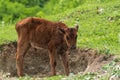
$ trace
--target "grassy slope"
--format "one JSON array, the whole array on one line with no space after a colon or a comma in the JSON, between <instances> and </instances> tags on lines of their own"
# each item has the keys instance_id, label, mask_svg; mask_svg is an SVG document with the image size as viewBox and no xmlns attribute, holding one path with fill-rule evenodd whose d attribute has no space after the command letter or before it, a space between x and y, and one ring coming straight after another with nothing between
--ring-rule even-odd
<instances>
[{"instance_id":1,"label":"grassy slope","mask_svg":"<svg viewBox=\"0 0 120 80\"><path fill-rule=\"evenodd\" d=\"M11 41L15 41L17 38L17 36L14 25L4 25L4 27L2 26L0 26L0 45L4 43L7 43Z\"/></svg>"},{"instance_id":2,"label":"grassy slope","mask_svg":"<svg viewBox=\"0 0 120 80\"><path fill-rule=\"evenodd\" d=\"M97 2L89 2L89 1L82 5L74 9L69 10L64 12L64 13L57 14L56 16L50 16L46 18L48 18L56 21L59 20L64 22L69 26L75 26L72 24L78 23L80 27L79 29L78 44L79 47L87 47L97 49L101 51L99 52L111 53L115 54L119 54L120 52L120 40L119 42L120 37L118 36L120 33L120 1L118 0L112 0L114 1L103 2L105 3ZM103 13L99 14L97 14L98 9L96 8L99 7L102 9L103 9ZM108 18L113 18L113 20L108 20Z\"/></svg>"},{"instance_id":3,"label":"grassy slope","mask_svg":"<svg viewBox=\"0 0 120 80\"><path fill-rule=\"evenodd\" d=\"M57 21L62 21L68 25L69 27L74 26L75 23L78 23L80 27L79 26L78 41L77 45L83 48L87 47L100 50L101 51L107 53L111 53L116 54L120 53L120 40L119 42L120 37L117 36L120 34L120 2L119 0L115 0L104 2L97 2L93 0L93 2L91 2L88 0L87 2L82 5L76 8L70 9L62 13L60 13L56 15L46 16L45 18L50 20ZM17 39L16 33L13 25L11 26L5 27L3 31L1 26L0 29L0 44L1 44L7 41L13 41ZM98 9L96 8L99 7L103 9L103 13L99 14L97 14ZM108 18L113 18L113 20L108 20Z\"/></svg>"}]
</instances>

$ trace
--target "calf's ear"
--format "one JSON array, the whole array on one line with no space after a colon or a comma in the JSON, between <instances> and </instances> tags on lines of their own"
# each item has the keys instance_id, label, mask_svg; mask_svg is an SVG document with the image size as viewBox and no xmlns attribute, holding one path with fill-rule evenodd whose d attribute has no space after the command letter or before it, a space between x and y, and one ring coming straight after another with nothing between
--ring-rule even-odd
<instances>
[{"instance_id":1,"label":"calf's ear","mask_svg":"<svg viewBox=\"0 0 120 80\"><path fill-rule=\"evenodd\" d=\"M61 28L58 28L58 32L65 34L65 30Z\"/></svg>"},{"instance_id":2,"label":"calf's ear","mask_svg":"<svg viewBox=\"0 0 120 80\"><path fill-rule=\"evenodd\" d=\"M78 23L75 27L78 32L79 25L78 27Z\"/></svg>"}]
</instances>

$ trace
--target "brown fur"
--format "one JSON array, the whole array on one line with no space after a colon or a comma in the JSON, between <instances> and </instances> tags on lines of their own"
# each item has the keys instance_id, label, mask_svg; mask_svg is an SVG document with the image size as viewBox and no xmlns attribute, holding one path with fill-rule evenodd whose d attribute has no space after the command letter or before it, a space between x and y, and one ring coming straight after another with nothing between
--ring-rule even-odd
<instances>
[{"instance_id":1,"label":"brown fur","mask_svg":"<svg viewBox=\"0 0 120 80\"><path fill-rule=\"evenodd\" d=\"M68 57L66 52L71 46L71 48L74 47L75 49L76 45L76 38L75 38L77 33L78 27L76 28L68 28L64 23L58 22L52 22L44 19L38 18L26 18L17 23L15 29L16 27L16 29L18 36L17 46L16 61L17 72L18 76L23 76L23 59L27 51L31 46L35 48L43 48L48 49L49 53L50 62L51 70L51 75L56 75L56 69L55 71L56 63L56 56L59 55L60 55L61 58L65 69L66 75L70 75L69 74ZM68 39L66 38L69 37Z\"/></svg>"}]
</instances>

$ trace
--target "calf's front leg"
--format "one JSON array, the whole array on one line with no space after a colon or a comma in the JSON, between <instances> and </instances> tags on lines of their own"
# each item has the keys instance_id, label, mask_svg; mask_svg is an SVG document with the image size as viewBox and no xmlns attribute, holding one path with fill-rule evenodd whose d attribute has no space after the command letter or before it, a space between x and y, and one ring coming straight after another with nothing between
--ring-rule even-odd
<instances>
[{"instance_id":1,"label":"calf's front leg","mask_svg":"<svg viewBox=\"0 0 120 80\"><path fill-rule=\"evenodd\" d=\"M62 61L65 71L65 72L68 77L69 73L69 69L68 58L68 54L66 53L62 53L64 54L60 54Z\"/></svg>"}]
</instances>

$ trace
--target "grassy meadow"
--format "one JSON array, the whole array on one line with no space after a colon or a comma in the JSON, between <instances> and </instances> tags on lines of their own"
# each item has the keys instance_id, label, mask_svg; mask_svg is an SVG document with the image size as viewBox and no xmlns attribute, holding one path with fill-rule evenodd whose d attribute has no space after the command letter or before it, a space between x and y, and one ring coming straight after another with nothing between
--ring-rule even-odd
<instances>
[{"instance_id":1,"label":"grassy meadow","mask_svg":"<svg viewBox=\"0 0 120 80\"><path fill-rule=\"evenodd\" d=\"M78 47L85 48L91 48L96 49L100 51L100 53L104 53L119 54L120 52L120 16L120 1L118 0L107 1L107 0L103 2L98 0L99 1L94 0L92 1L87 1L83 4L75 8L69 9L60 13L53 15L45 16L45 15L41 18L43 18L54 21L61 21L65 23L70 27L74 27L76 23L77 24L79 25L78 39L77 42ZM15 23L9 25L5 23L3 28L1 25L0 28L0 44L2 44L11 41L16 41L17 37L16 32L14 26L15 28Z\"/></svg>"}]
</instances>

